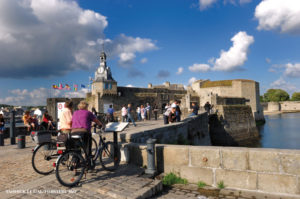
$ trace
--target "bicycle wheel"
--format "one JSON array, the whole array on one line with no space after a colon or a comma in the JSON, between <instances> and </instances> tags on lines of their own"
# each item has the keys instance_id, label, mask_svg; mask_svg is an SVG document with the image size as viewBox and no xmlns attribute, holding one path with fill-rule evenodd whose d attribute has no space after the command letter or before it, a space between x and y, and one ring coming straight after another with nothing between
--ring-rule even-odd
<instances>
[{"instance_id":1,"label":"bicycle wheel","mask_svg":"<svg viewBox=\"0 0 300 199\"><path fill-rule=\"evenodd\" d=\"M72 152L67 152L59 157L58 161L56 165L56 172L55 170L57 180L64 186L71 187L77 185L81 179L84 173L86 166L86 164L81 154L80 153Z\"/></svg>"},{"instance_id":2,"label":"bicycle wheel","mask_svg":"<svg viewBox=\"0 0 300 199\"><path fill-rule=\"evenodd\" d=\"M41 144L40 144L33 153L32 158L32 166L34 170L38 173L43 175L47 175L51 173L54 170L53 165L55 162L58 156L55 142L46 142Z\"/></svg>"},{"instance_id":3,"label":"bicycle wheel","mask_svg":"<svg viewBox=\"0 0 300 199\"><path fill-rule=\"evenodd\" d=\"M93 160L95 156L98 149L98 146L96 140L92 137L91 145L92 144L91 150L91 154L93 158Z\"/></svg>"},{"instance_id":4,"label":"bicycle wheel","mask_svg":"<svg viewBox=\"0 0 300 199\"><path fill-rule=\"evenodd\" d=\"M100 157L100 162L102 166L105 170L112 171L117 169L119 165L121 156L119 147L117 145L116 157L114 157L115 155L114 146L113 142L106 142L108 143L104 143L104 144L100 151L100 154L99 159Z\"/></svg>"}]
</instances>

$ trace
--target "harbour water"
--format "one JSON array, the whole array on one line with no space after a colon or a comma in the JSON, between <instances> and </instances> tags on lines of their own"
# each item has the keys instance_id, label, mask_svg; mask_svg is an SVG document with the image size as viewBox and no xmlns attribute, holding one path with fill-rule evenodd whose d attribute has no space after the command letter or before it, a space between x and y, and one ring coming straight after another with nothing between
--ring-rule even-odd
<instances>
[{"instance_id":1,"label":"harbour water","mask_svg":"<svg viewBox=\"0 0 300 199\"><path fill-rule=\"evenodd\" d=\"M269 115L265 116L266 122L264 125L259 127L261 138L257 147L268 148L292 149L300 149L300 113L285 113L279 114Z\"/></svg>"}]
</instances>

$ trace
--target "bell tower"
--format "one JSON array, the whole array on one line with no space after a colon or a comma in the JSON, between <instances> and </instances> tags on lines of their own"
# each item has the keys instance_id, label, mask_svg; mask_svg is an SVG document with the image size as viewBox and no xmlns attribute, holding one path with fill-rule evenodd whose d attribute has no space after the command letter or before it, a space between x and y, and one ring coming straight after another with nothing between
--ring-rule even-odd
<instances>
[{"instance_id":1,"label":"bell tower","mask_svg":"<svg viewBox=\"0 0 300 199\"><path fill-rule=\"evenodd\" d=\"M95 72L95 76L94 80L92 84L92 95L99 95L101 99L101 97L107 95L117 95L117 82L113 79L110 67L107 66L106 58L107 58L106 54L103 50L100 54L100 62L99 66Z\"/></svg>"}]
</instances>

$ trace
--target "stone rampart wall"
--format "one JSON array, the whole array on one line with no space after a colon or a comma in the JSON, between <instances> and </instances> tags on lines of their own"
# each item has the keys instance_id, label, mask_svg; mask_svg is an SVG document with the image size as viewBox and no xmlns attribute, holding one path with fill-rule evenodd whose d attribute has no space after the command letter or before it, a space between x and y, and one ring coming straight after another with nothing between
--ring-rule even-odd
<instances>
[{"instance_id":1,"label":"stone rampart wall","mask_svg":"<svg viewBox=\"0 0 300 199\"><path fill-rule=\"evenodd\" d=\"M127 142L127 143L131 142L136 143L146 143L147 139L152 138L157 139L157 143L174 144L182 144L205 145L211 145L211 142L208 129L208 118L207 113L203 113L199 115L186 119L181 122L165 125L157 126L157 128L143 131L139 132L132 132L120 133L120 138L122 142Z\"/></svg>"},{"instance_id":2,"label":"stone rampart wall","mask_svg":"<svg viewBox=\"0 0 300 199\"><path fill-rule=\"evenodd\" d=\"M202 181L209 185L216 186L222 180L226 187L230 188L252 190L272 193L295 194L300 197L300 150L266 149L231 147L195 146L165 145L156 145L156 164L159 173L163 172L165 173L174 172L186 179L191 183L195 183ZM127 145L130 152L130 162L141 166L147 164L146 145L132 144Z\"/></svg>"},{"instance_id":3,"label":"stone rampart wall","mask_svg":"<svg viewBox=\"0 0 300 199\"><path fill-rule=\"evenodd\" d=\"M264 110L270 112L276 112L280 111L285 112L296 112L300 111L300 101L283 101L281 102L269 102L264 105Z\"/></svg>"},{"instance_id":4,"label":"stone rampart wall","mask_svg":"<svg viewBox=\"0 0 300 199\"><path fill-rule=\"evenodd\" d=\"M281 111L284 111L282 112L287 111L287 112L294 111L300 111L300 101L283 101L285 102L280 102Z\"/></svg>"},{"instance_id":5,"label":"stone rampart wall","mask_svg":"<svg viewBox=\"0 0 300 199\"><path fill-rule=\"evenodd\" d=\"M242 105L220 105L216 106L217 114L210 115L209 119L211 142L212 140L212 145L223 146L247 146L251 144L253 140L257 140L259 137L259 133L256 127L256 124L250 106Z\"/></svg>"}]
</instances>

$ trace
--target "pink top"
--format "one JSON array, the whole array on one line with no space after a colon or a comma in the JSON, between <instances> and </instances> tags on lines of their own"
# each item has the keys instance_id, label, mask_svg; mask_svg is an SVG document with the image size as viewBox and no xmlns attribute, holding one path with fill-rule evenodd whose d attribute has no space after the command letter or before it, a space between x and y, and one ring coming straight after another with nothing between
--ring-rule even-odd
<instances>
[{"instance_id":1,"label":"pink top","mask_svg":"<svg viewBox=\"0 0 300 199\"><path fill-rule=\"evenodd\" d=\"M70 109L68 108L64 108L60 116L60 128L63 129L71 129L72 123L72 113Z\"/></svg>"}]
</instances>

